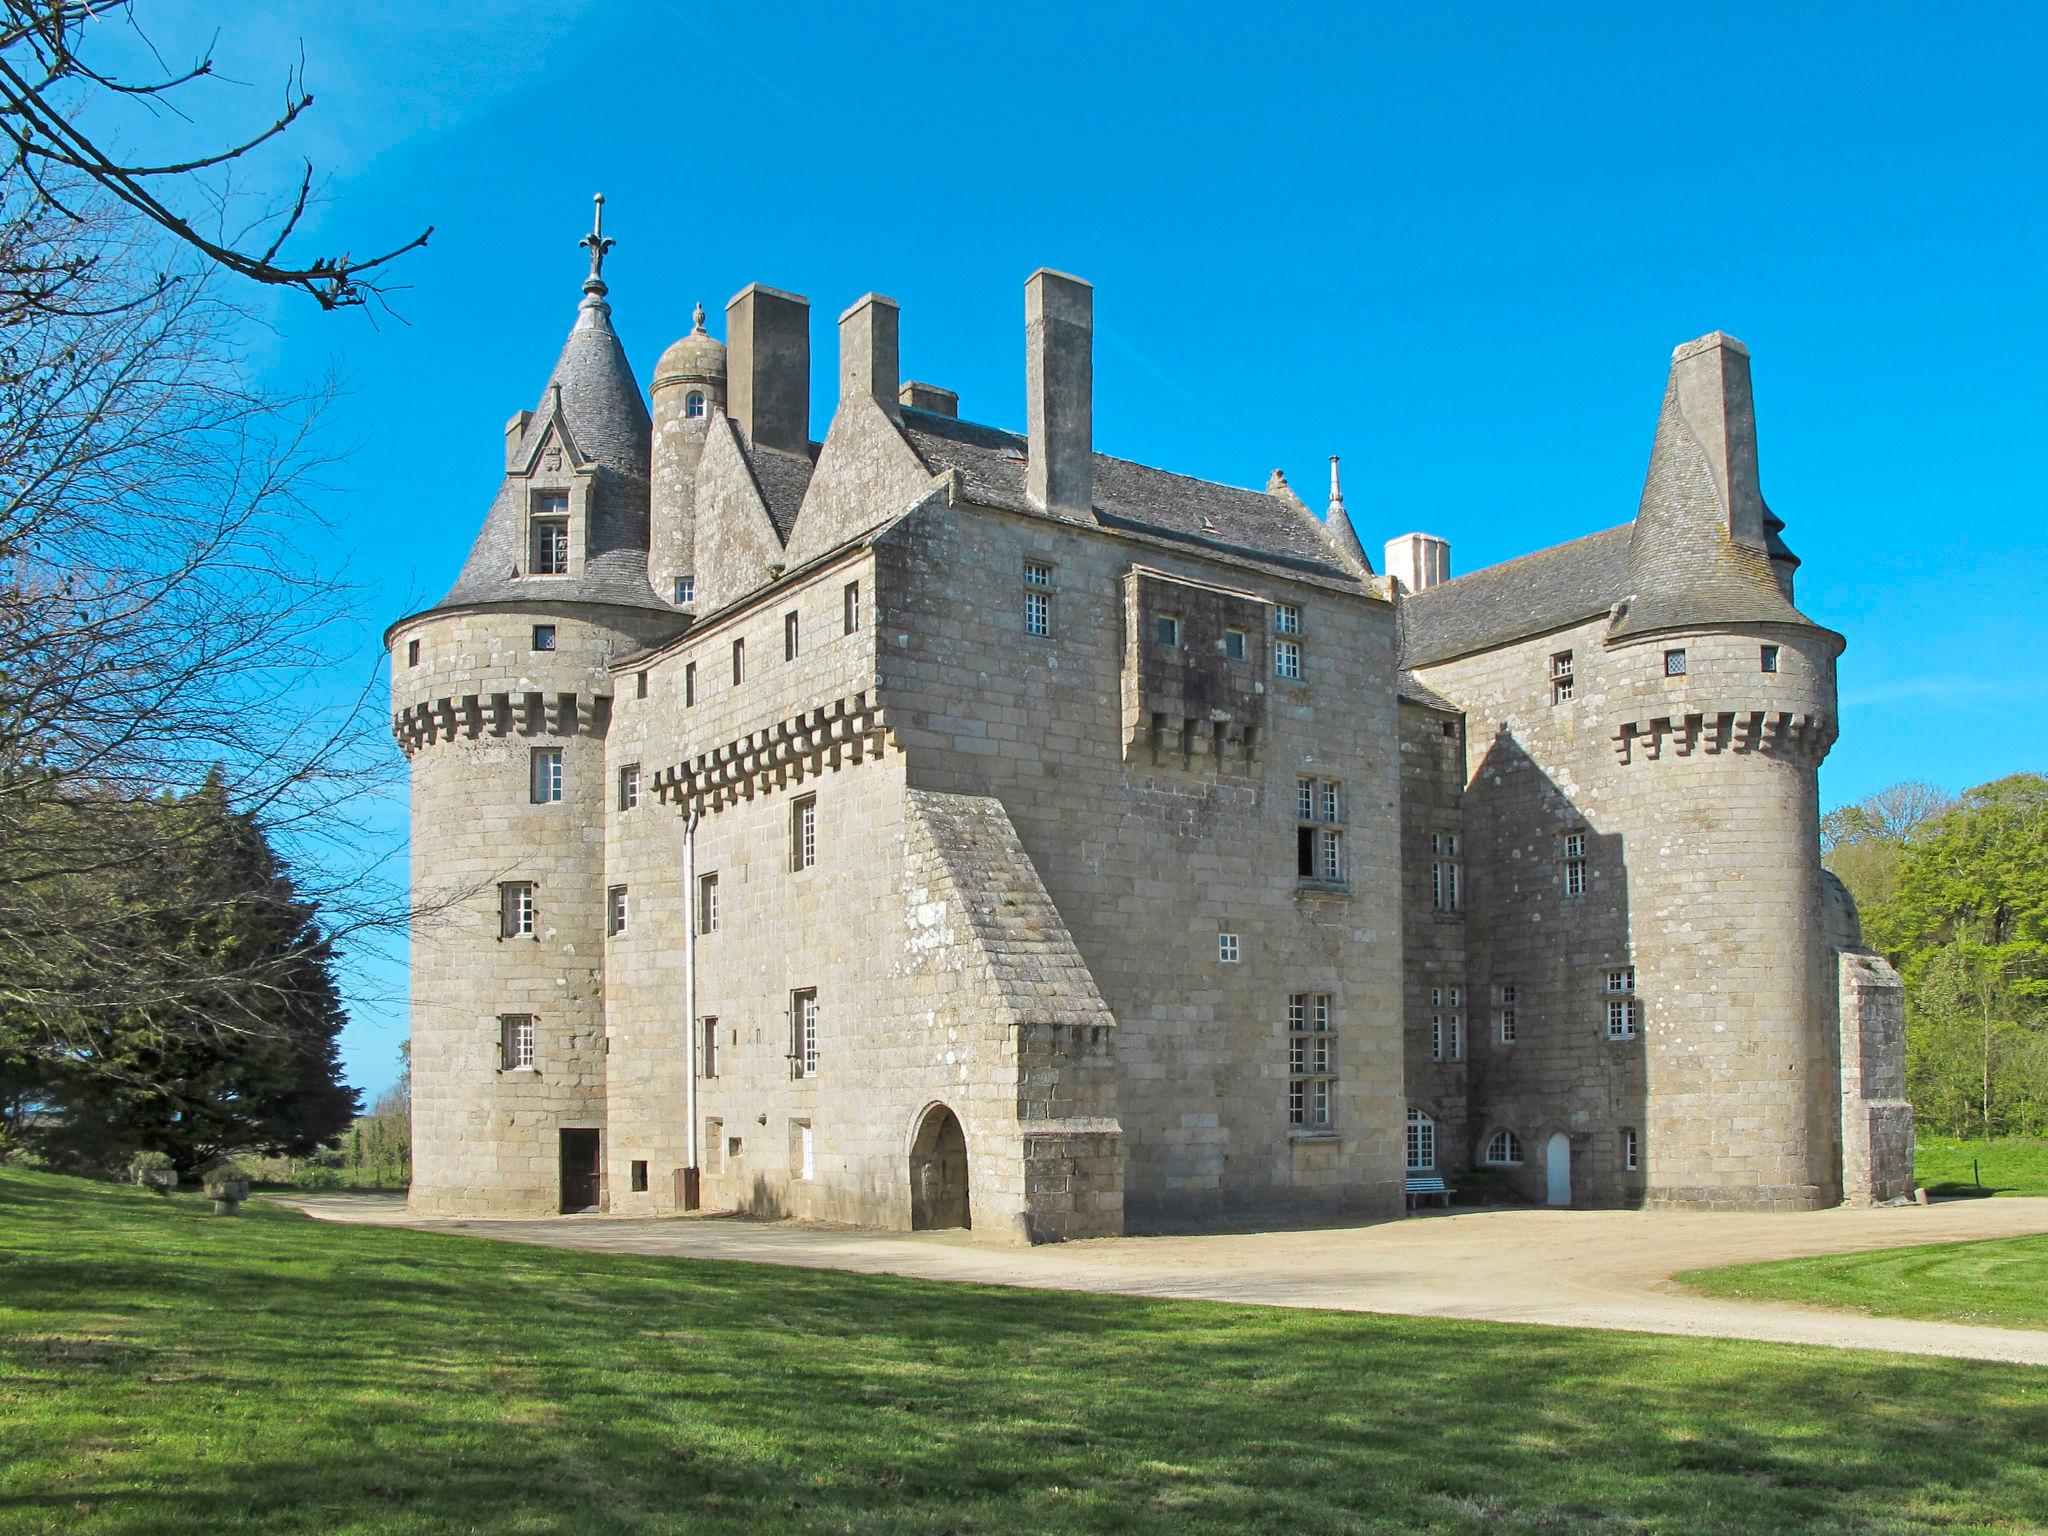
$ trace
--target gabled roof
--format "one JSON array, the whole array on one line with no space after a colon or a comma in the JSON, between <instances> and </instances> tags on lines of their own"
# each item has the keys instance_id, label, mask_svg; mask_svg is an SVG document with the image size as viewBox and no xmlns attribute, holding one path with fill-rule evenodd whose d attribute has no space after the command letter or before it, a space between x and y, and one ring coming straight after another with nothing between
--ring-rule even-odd
<instances>
[{"instance_id":1,"label":"gabled roof","mask_svg":"<svg viewBox=\"0 0 2048 1536\"><path fill-rule=\"evenodd\" d=\"M1101 527L1139 531L1199 548L1342 581L1357 580L1324 537L1317 519L1297 503L1263 492L1227 486L1099 454L1093 456L1095 520ZM901 411L906 438L932 473L959 470L973 499L987 505L1028 512L1039 511L1026 494L1026 438L990 427L905 407Z\"/></svg>"},{"instance_id":2,"label":"gabled roof","mask_svg":"<svg viewBox=\"0 0 2048 1536\"><path fill-rule=\"evenodd\" d=\"M1400 599L1402 666L1425 666L1575 624L1606 613L1628 593L1630 524L1626 524L1474 572Z\"/></svg>"}]
</instances>

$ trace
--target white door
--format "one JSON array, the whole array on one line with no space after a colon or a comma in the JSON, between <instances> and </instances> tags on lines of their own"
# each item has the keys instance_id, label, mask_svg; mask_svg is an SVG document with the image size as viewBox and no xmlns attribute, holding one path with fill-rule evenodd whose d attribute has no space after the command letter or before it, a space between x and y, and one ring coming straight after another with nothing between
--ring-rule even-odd
<instances>
[{"instance_id":1,"label":"white door","mask_svg":"<svg viewBox=\"0 0 2048 1536\"><path fill-rule=\"evenodd\" d=\"M1547 1204L1556 1207L1568 1207L1571 1203L1570 1144L1567 1134L1558 1131L1549 1138L1545 1153L1547 1188Z\"/></svg>"},{"instance_id":2,"label":"white door","mask_svg":"<svg viewBox=\"0 0 2048 1536\"><path fill-rule=\"evenodd\" d=\"M801 1178L808 1180L815 1178L813 1128L807 1124L800 1128L800 1146Z\"/></svg>"}]
</instances>

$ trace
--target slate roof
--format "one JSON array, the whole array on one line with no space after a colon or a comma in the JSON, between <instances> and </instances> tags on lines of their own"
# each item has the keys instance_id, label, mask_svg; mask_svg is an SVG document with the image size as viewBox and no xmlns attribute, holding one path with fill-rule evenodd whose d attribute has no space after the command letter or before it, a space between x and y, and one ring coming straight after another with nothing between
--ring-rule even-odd
<instances>
[{"instance_id":1,"label":"slate roof","mask_svg":"<svg viewBox=\"0 0 2048 1536\"><path fill-rule=\"evenodd\" d=\"M787 545L822 445L813 443L807 456L754 444L735 421L734 427L742 452L781 541Z\"/></svg>"},{"instance_id":2,"label":"slate roof","mask_svg":"<svg viewBox=\"0 0 2048 1536\"><path fill-rule=\"evenodd\" d=\"M1401 659L1404 667L1424 666L1566 626L1603 614L1630 592L1628 555L1633 524L1625 524L1481 570L1403 597L1399 605L1401 624Z\"/></svg>"},{"instance_id":3,"label":"slate roof","mask_svg":"<svg viewBox=\"0 0 2048 1536\"><path fill-rule=\"evenodd\" d=\"M529 459L558 419L581 465L596 465L583 570L574 577L523 576L530 555L523 547L525 481L507 477L500 486L458 579L436 609L477 603L527 601L600 603L675 612L653 592L648 580L650 415L600 294L587 295L516 453Z\"/></svg>"},{"instance_id":4,"label":"slate roof","mask_svg":"<svg viewBox=\"0 0 2048 1536\"><path fill-rule=\"evenodd\" d=\"M1291 570L1349 582L1357 580L1325 538L1313 514L1277 496L1180 475L1101 454L1092 456L1096 523L1107 528L1133 530ZM933 474L958 469L975 501L1016 511L1037 511L1026 492L1026 438L1011 432L905 407L901 412L906 438Z\"/></svg>"}]
</instances>

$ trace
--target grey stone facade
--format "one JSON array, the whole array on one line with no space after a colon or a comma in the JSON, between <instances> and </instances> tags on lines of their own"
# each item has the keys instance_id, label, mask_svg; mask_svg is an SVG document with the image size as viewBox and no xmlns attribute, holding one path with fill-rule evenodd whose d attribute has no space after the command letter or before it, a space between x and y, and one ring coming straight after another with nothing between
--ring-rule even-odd
<instances>
[{"instance_id":1,"label":"grey stone facade","mask_svg":"<svg viewBox=\"0 0 2048 1536\"><path fill-rule=\"evenodd\" d=\"M698 325L659 360L648 411L618 342L596 260L574 330L537 409L512 419L504 480L454 591L390 630L395 732L413 767L415 1205L434 1212L667 1214L688 1203L892 1227L968 1224L992 1240L1039 1241L1201 1221L1398 1213L1409 1164L1572 1203L1811 1204L1898 1194L1911 1121L1898 1097L1897 989L1817 867L1814 769L1833 736L1833 636L1791 607L1791 556L1757 490L1746 354L1718 336L1681 349L1636 523L1455 581L1444 540L1406 535L1374 575L1337 489L1318 518L1277 473L1264 491L1235 490L1095 452L1091 289L1053 272L1028 281L1025 435L964 422L950 390L900 383L897 305L870 293L840 316L840 397L823 443L809 441L809 304L755 284L726 308L730 352ZM1553 657L1574 657L1570 697L1557 698Z\"/></svg>"}]
</instances>

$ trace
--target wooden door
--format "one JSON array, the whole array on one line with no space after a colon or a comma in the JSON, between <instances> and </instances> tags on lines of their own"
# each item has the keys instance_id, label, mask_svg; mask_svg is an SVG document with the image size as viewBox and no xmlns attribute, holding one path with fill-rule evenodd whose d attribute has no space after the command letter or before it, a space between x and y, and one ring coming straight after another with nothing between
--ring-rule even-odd
<instances>
[{"instance_id":1,"label":"wooden door","mask_svg":"<svg viewBox=\"0 0 2048 1536\"><path fill-rule=\"evenodd\" d=\"M560 1165L561 1211L565 1213L597 1209L600 1201L600 1132L593 1128L562 1128L560 1132Z\"/></svg>"}]
</instances>

